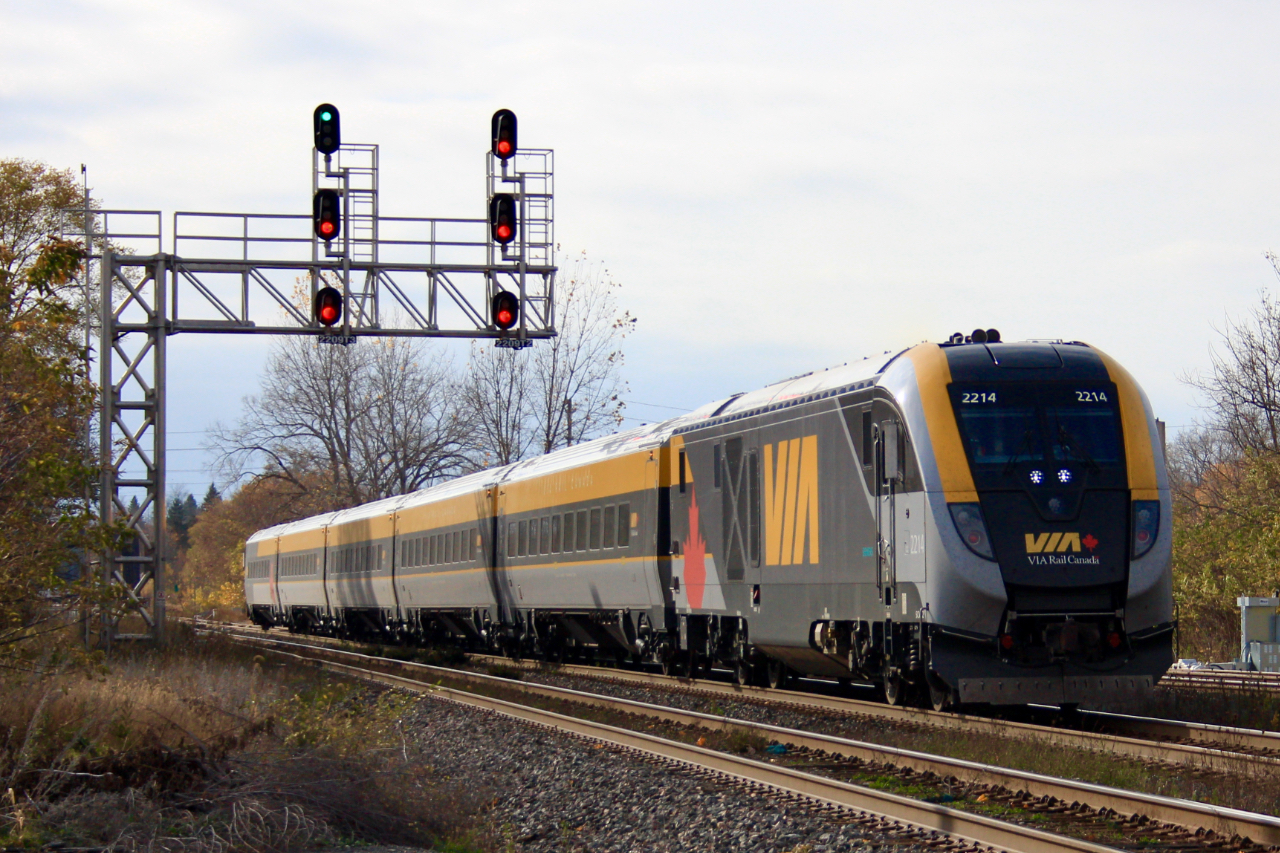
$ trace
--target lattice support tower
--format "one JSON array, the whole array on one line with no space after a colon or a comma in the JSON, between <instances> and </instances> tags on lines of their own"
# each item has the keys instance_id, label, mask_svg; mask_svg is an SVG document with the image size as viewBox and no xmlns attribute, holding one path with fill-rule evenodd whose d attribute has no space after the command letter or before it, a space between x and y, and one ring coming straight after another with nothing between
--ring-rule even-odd
<instances>
[{"instance_id":1,"label":"lattice support tower","mask_svg":"<svg viewBox=\"0 0 1280 853\"><path fill-rule=\"evenodd\" d=\"M87 246L125 246L141 241L155 246L152 255L89 251L98 262L99 331L97 349L99 385L100 518L125 521L135 543L122 552L102 554L98 571L124 591L125 612L100 614L90 633L100 646L131 638L163 642L166 565L165 411L167 337L178 333L300 335L316 337L319 343L352 344L362 337L497 339L497 344L527 343L556 335L554 306L553 151L541 149L522 150L499 170L488 154L488 194L515 183L521 208L520 239L514 249L491 242L487 219L382 217L378 208L378 146L344 144L329 161L313 150L313 190L340 187L344 210L342 240L329 245L314 236L311 215L179 212L172 214L171 253L163 252L162 215L154 211L100 210L101 234L81 234ZM342 328L335 331L318 326L310 309L321 281L341 281L346 298ZM520 326L506 333L491 326L490 301L499 289L519 290L522 305Z\"/></svg>"}]
</instances>

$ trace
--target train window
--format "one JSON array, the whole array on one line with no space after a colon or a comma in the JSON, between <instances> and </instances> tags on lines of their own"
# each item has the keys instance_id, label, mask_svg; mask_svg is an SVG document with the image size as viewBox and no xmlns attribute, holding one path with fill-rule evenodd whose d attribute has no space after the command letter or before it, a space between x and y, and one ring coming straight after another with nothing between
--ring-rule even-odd
<instances>
[{"instance_id":1,"label":"train window","mask_svg":"<svg viewBox=\"0 0 1280 853\"><path fill-rule=\"evenodd\" d=\"M747 477L748 501L748 531L747 529L749 560L753 566L758 566L760 562L760 529L761 503L760 472L758 454L757 450L751 450L748 455Z\"/></svg>"},{"instance_id":2,"label":"train window","mask_svg":"<svg viewBox=\"0 0 1280 853\"><path fill-rule=\"evenodd\" d=\"M460 531L455 531L450 534L450 561L454 563L459 562L459 549Z\"/></svg>"},{"instance_id":3,"label":"train window","mask_svg":"<svg viewBox=\"0 0 1280 853\"><path fill-rule=\"evenodd\" d=\"M1117 464L1121 458L1121 443L1114 411L1108 407L1091 408L1080 406L1048 406L1046 411L1050 433L1053 458L1060 461L1080 461L1088 463ZM1093 393L1094 397L1088 402L1095 402L1103 392L1075 392L1081 395Z\"/></svg>"},{"instance_id":4,"label":"train window","mask_svg":"<svg viewBox=\"0 0 1280 853\"><path fill-rule=\"evenodd\" d=\"M517 526L515 522L508 523L507 540L507 557L514 557L516 554L516 543L517 539L516 528Z\"/></svg>"},{"instance_id":5,"label":"train window","mask_svg":"<svg viewBox=\"0 0 1280 853\"><path fill-rule=\"evenodd\" d=\"M592 550L598 550L601 546L601 508L594 508L590 510L589 519L589 548Z\"/></svg>"},{"instance_id":6,"label":"train window","mask_svg":"<svg viewBox=\"0 0 1280 853\"><path fill-rule=\"evenodd\" d=\"M681 450L678 455L678 470L679 492L686 493L686 478L687 480L686 467L687 464L685 451Z\"/></svg>"},{"instance_id":7,"label":"train window","mask_svg":"<svg viewBox=\"0 0 1280 853\"><path fill-rule=\"evenodd\" d=\"M473 561L477 558L477 551L480 545L478 532L476 528L472 528L470 532L469 541L469 559Z\"/></svg>"},{"instance_id":8,"label":"train window","mask_svg":"<svg viewBox=\"0 0 1280 853\"><path fill-rule=\"evenodd\" d=\"M409 543L407 540L400 543L400 547L399 564L402 566L408 566L408 559Z\"/></svg>"},{"instance_id":9,"label":"train window","mask_svg":"<svg viewBox=\"0 0 1280 853\"><path fill-rule=\"evenodd\" d=\"M551 516L551 537L550 552L554 554L560 553L561 547L561 524L562 520L560 515Z\"/></svg>"},{"instance_id":10,"label":"train window","mask_svg":"<svg viewBox=\"0 0 1280 853\"><path fill-rule=\"evenodd\" d=\"M624 503L619 505L617 519L617 547L621 548L628 547L630 530L631 516L630 507L629 503Z\"/></svg>"},{"instance_id":11,"label":"train window","mask_svg":"<svg viewBox=\"0 0 1280 853\"><path fill-rule=\"evenodd\" d=\"M571 512L564 515L563 552L566 553L572 552L575 548L575 514Z\"/></svg>"},{"instance_id":12,"label":"train window","mask_svg":"<svg viewBox=\"0 0 1280 853\"><path fill-rule=\"evenodd\" d=\"M864 467L869 467L873 464L874 458L874 441L872 424L873 420L872 409L869 407L862 412L862 463Z\"/></svg>"},{"instance_id":13,"label":"train window","mask_svg":"<svg viewBox=\"0 0 1280 853\"><path fill-rule=\"evenodd\" d=\"M517 555L522 557L527 554L528 536L528 525L527 521L520 521L518 527L518 542Z\"/></svg>"},{"instance_id":14,"label":"train window","mask_svg":"<svg viewBox=\"0 0 1280 853\"><path fill-rule=\"evenodd\" d=\"M541 518L541 530L539 554L550 554L550 544L551 536L550 532L551 524L551 520L549 516Z\"/></svg>"},{"instance_id":15,"label":"train window","mask_svg":"<svg viewBox=\"0 0 1280 853\"><path fill-rule=\"evenodd\" d=\"M588 512L584 510L576 512L575 535L575 546L576 550L581 551L587 550L588 542Z\"/></svg>"},{"instance_id":16,"label":"train window","mask_svg":"<svg viewBox=\"0 0 1280 853\"><path fill-rule=\"evenodd\" d=\"M722 449L720 444L716 443L713 447L713 488L720 489L722 485L722 476L721 472L722 462Z\"/></svg>"},{"instance_id":17,"label":"train window","mask_svg":"<svg viewBox=\"0 0 1280 853\"><path fill-rule=\"evenodd\" d=\"M603 548L611 548L615 547L616 535L616 507L612 505L605 507L603 511L602 523L603 527Z\"/></svg>"},{"instance_id":18,"label":"train window","mask_svg":"<svg viewBox=\"0 0 1280 853\"><path fill-rule=\"evenodd\" d=\"M419 567L423 565L422 554L423 542L422 537L418 536L409 542L409 557L408 564L413 567Z\"/></svg>"}]
</instances>

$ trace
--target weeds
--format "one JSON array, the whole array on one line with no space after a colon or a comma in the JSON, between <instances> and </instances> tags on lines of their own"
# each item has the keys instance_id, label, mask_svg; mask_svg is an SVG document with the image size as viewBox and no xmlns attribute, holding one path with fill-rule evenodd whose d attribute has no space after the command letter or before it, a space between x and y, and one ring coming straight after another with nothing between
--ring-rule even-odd
<instances>
[{"instance_id":1,"label":"weeds","mask_svg":"<svg viewBox=\"0 0 1280 853\"><path fill-rule=\"evenodd\" d=\"M455 840L454 851L470 850L461 834L476 806L440 789L399 723L418 698L327 679L320 672L274 666L261 656L220 638L199 638L179 629L167 652L138 652L110 662L0 684L0 848L35 848L53 843L134 851L289 853L318 845L360 840L421 846Z\"/></svg>"},{"instance_id":2,"label":"weeds","mask_svg":"<svg viewBox=\"0 0 1280 853\"><path fill-rule=\"evenodd\" d=\"M764 752L771 741L760 733L755 731L735 728L731 730L725 743L729 751L738 754L748 754L752 755Z\"/></svg>"},{"instance_id":3,"label":"weeds","mask_svg":"<svg viewBox=\"0 0 1280 853\"><path fill-rule=\"evenodd\" d=\"M491 676L513 680L522 680L524 676L524 670L519 667L514 666L503 663L490 663L485 668L485 672Z\"/></svg>"}]
</instances>

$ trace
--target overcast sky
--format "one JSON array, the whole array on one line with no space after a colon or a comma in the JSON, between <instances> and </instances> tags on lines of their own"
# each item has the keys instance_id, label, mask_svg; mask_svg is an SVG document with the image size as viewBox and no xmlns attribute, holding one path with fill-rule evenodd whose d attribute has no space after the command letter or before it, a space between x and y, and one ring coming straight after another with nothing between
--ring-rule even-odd
<instances>
[{"instance_id":1,"label":"overcast sky","mask_svg":"<svg viewBox=\"0 0 1280 853\"><path fill-rule=\"evenodd\" d=\"M958 3L269 2L0 1L0 153L88 171L95 196L110 208L306 213L310 203L311 111L324 100L341 108L344 141L380 143L383 215L481 217L489 116L503 106L518 112L521 145L556 149L557 235L566 257L582 251L606 264L640 325L626 346L631 423L657 420L683 409L801 372L981 327L999 327L1005 339L1058 338L1090 341L1123 361L1146 388L1158 415L1177 428L1197 418L1196 398L1179 377L1206 367L1217 329L1248 311L1277 280L1263 253L1280 247L1280 49L1280 5L1259 3ZM170 343L170 447L196 448L211 421L234 419L241 397L255 391L268 340L177 335ZM203 453L182 450L171 459L170 491L207 487Z\"/></svg>"}]
</instances>

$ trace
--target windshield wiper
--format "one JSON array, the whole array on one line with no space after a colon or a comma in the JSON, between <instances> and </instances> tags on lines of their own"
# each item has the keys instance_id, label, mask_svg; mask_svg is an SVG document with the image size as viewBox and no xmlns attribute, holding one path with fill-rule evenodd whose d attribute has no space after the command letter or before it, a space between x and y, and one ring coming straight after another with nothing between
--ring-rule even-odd
<instances>
[{"instance_id":1,"label":"windshield wiper","mask_svg":"<svg viewBox=\"0 0 1280 853\"><path fill-rule=\"evenodd\" d=\"M1019 461L1023 450L1031 450L1035 432L1034 428L1028 428L1024 433L1022 442L1008 460L1002 472L1002 476L1007 476L1012 472Z\"/></svg>"},{"instance_id":2,"label":"windshield wiper","mask_svg":"<svg viewBox=\"0 0 1280 853\"><path fill-rule=\"evenodd\" d=\"M1096 462L1088 453L1078 439L1063 426L1059 425L1058 439L1061 445L1071 452L1075 454L1078 459L1082 461L1091 469L1095 471L1100 470L1100 466Z\"/></svg>"}]
</instances>

